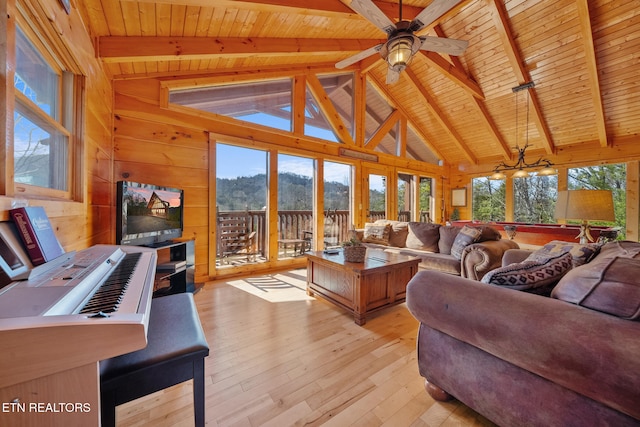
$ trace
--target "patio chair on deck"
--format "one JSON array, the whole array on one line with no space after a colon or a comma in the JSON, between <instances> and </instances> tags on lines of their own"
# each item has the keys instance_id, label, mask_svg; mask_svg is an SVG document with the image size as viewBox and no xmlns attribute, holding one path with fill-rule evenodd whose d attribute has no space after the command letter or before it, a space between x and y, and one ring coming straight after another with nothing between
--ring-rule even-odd
<instances>
[{"instance_id":1,"label":"patio chair on deck","mask_svg":"<svg viewBox=\"0 0 640 427\"><path fill-rule=\"evenodd\" d=\"M229 256L240 255L246 255L247 261L251 261L251 257L255 257L255 248L256 232L250 230L251 218L248 211L238 211L236 212L229 212L222 214L218 213L217 217L219 250L219 255L223 262L229 263Z\"/></svg>"}]
</instances>

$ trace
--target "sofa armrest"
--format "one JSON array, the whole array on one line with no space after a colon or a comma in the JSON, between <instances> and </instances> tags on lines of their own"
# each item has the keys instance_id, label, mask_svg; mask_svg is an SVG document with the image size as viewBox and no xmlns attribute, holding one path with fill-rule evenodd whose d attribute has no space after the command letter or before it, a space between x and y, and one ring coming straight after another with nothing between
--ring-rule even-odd
<instances>
[{"instance_id":1,"label":"sofa armrest","mask_svg":"<svg viewBox=\"0 0 640 427\"><path fill-rule=\"evenodd\" d=\"M507 249L503 255L502 262L502 266L506 266L511 264L523 262L533 251L525 249Z\"/></svg>"},{"instance_id":2,"label":"sofa armrest","mask_svg":"<svg viewBox=\"0 0 640 427\"><path fill-rule=\"evenodd\" d=\"M494 269L502 266L502 262L503 254L509 249L518 249L519 247L517 243L513 241L505 239L500 240L486 241L472 244L466 247L463 252L461 258L461 276L469 279L479 280L488 272Z\"/></svg>"},{"instance_id":3,"label":"sofa armrest","mask_svg":"<svg viewBox=\"0 0 640 427\"><path fill-rule=\"evenodd\" d=\"M640 322L626 320L555 299L504 288L434 271L422 270L410 280L407 289L406 304L413 316L424 325L448 335L505 361L636 418L640 420L640 339Z\"/></svg>"}]
</instances>

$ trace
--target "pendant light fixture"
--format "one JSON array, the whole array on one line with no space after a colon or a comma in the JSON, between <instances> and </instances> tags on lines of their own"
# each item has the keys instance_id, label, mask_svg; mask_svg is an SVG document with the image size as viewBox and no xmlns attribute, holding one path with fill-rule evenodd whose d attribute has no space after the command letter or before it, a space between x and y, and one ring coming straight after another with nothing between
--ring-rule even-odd
<instances>
[{"instance_id":1,"label":"pendant light fixture","mask_svg":"<svg viewBox=\"0 0 640 427\"><path fill-rule=\"evenodd\" d=\"M529 93L527 90L526 109L526 118L525 141L524 147L520 148L518 141L518 92L535 86L534 82L529 82L511 89L516 95L516 145L515 147L518 152L518 159L516 163L511 165L504 162L499 163L494 169L494 173L489 178L492 180L501 180L506 178L505 171L515 170L513 178L521 178L530 176L528 169L534 169L543 167L535 173L540 176L546 176L558 174L556 169L552 167L553 163L547 159L541 158L532 163L525 162L525 152L529 145L528 139L529 119Z\"/></svg>"}]
</instances>

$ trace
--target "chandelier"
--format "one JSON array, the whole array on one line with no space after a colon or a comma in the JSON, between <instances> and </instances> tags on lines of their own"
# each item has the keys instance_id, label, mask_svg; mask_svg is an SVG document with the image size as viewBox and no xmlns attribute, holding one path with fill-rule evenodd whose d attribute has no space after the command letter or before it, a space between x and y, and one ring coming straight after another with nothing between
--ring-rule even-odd
<instances>
[{"instance_id":1,"label":"chandelier","mask_svg":"<svg viewBox=\"0 0 640 427\"><path fill-rule=\"evenodd\" d=\"M529 82L511 89L516 95L516 144L515 148L518 152L518 161L514 164L508 164L503 161L498 164L494 169L494 173L490 177L491 180L501 180L506 178L505 171L516 170L512 177L517 178L527 177L531 174L526 169L534 169L543 167L535 173L540 176L547 176L557 174L557 170L552 167L553 163L549 160L544 158L540 158L536 161L528 164L525 160L525 151L529 146L528 139L529 117L529 93L527 90L526 111L526 119L525 144L521 149L517 141L518 137L518 92L522 90L531 88L535 86L534 82Z\"/></svg>"}]
</instances>

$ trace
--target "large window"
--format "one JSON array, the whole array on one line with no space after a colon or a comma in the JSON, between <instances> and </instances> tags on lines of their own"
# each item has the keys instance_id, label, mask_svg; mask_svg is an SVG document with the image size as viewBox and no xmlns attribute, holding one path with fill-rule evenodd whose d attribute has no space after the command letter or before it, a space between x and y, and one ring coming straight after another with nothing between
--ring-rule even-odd
<instances>
[{"instance_id":1,"label":"large window","mask_svg":"<svg viewBox=\"0 0 640 427\"><path fill-rule=\"evenodd\" d=\"M266 262L268 244L267 222L267 165L268 155L266 151L240 147L220 143L216 145L216 205L217 234L216 267L221 268L251 262Z\"/></svg>"},{"instance_id":2,"label":"large window","mask_svg":"<svg viewBox=\"0 0 640 427\"><path fill-rule=\"evenodd\" d=\"M480 221L505 221L505 191L506 185L505 180L492 180L486 177L472 179L472 193L473 197L472 206L472 219Z\"/></svg>"},{"instance_id":3,"label":"large window","mask_svg":"<svg viewBox=\"0 0 640 427\"><path fill-rule=\"evenodd\" d=\"M76 77L59 66L61 61L53 56L53 50L44 45L41 37L36 36L30 29L24 29L16 26L16 67L14 80L15 96L13 157L14 155L14 182L21 188L21 192L70 197L72 160L73 156L72 134L75 124L73 119L76 115L74 111L80 108L76 103Z\"/></svg>"},{"instance_id":4,"label":"large window","mask_svg":"<svg viewBox=\"0 0 640 427\"><path fill-rule=\"evenodd\" d=\"M324 214L323 247L329 247L336 246L341 242L348 240L349 235L349 231L353 226L351 207L352 196L351 192L352 186L352 166L347 164L331 162L324 162Z\"/></svg>"},{"instance_id":5,"label":"large window","mask_svg":"<svg viewBox=\"0 0 640 427\"><path fill-rule=\"evenodd\" d=\"M434 205L434 197L433 190L434 186L433 182L433 178L425 177L419 177L419 189L418 187L419 195L419 221L424 222L431 222L435 219L433 211Z\"/></svg>"},{"instance_id":6,"label":"large window","mask_svg":"<svg viewBox=\"0 0 640 427\"><path fill-rule=\"evenodd\" d=\"M413 221L414 217L415 208L413 192L413 175L399 172L397 182L397 193L398 201L397 199L398 220L403 221Z\"/></svg>"},{"instance_id":7,"label":"large window","mask_svg":"<svg viewBox=\"0 0 640 427\"><path fill-rule=\"evenodd\" d=\"M557 176L537 176L533 175L525 178L513 178L514 194L514 221L526 223L557 223L554 215L557 196Z\"/></svg>"},{"instance_id":8,"label":"large window","mask_svg":"<svg viewBox=\"0 0 640 427\"><path fill-rule=\"evenodd\" d=\"M278 154L278 223L279 247L278 258L285 258L302 254L307 247L307 239L313 235L314 177L314 163L313 159L283 154Z\"/></svg>"},{"instance_id":9,"label":"large window","mask_svg":"<svg viewBox=\"0 0 640 427\"><path fill-rule=\"evenodd\" d=\"M381 219L386 219L386 212L387 208L386 199L386 176L374 173L370 173L368 176L368 220L372 222Z\"/></svg>"}]
</instances>

